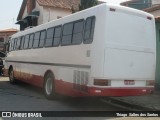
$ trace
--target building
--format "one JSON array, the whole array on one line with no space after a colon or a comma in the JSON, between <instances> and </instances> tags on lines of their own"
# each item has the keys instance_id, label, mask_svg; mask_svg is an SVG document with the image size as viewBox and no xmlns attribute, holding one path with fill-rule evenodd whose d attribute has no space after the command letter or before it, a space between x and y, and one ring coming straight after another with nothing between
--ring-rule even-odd
<instances>
[{"instance_id":1,"label":"building","mask_svg":"<svg viewBox=\"0 0 160 120\"><path fill-rule=\"evenodd\" d=\"M11 35L15 34L15 33L19 31L16 29L7 29L5 30L0 30L0 51L5 52L6 50L6 44L7 44L9 39Z\"/></svg>"},{"instance_id":2,"label":"building","mask_svg":"<svg viewBox=\"0 0 160 120\"><path fill-rule=\"evenodd\" d=\"M160 0L152 0L152 5L156 5L160 4Z\"/></svg>"},{"instance_id":3,"label":"building","mask_svg":"<svg viewBox=\"0 0 160 120\"><path fill-rule=\"evenodd\" d=\"M67 15L71 14L73 10L76 11L77 11L79 6L80 0L23 0L19 13L17 19L18 22L15 24L20 24L20 30L24 30L25 28L30 27L36 26L50 21L54 19L58 19Z\"/></svg>"},{"instance_id":4,"label":"building","mask_svg":"<svg viewBox=\"0 0 160 120\"><path fill-rule=\"evenodd\" d=\"M148 8L142 10L146 12L147 12L155 16L156 20L159 16L160 18L160 3L159 5L158 4L154 5Z\"/></svg>"},{"instance_id":5,"label":"building","mask_svg":"<svg viewBox=\"0 0 160 120\"><path fill-rule=\"evenodd\" d=\"M130 1L122 2L120 5L129 7L142 10L143 9L150 7L151 7L152 3L152 1L150 0L128 0Z\"/></svg>"},{"instance_id":6,"label":"building","mask_svg":"<svg viewBox=\"0 0 160 120\"><path fill-rule=\"evenodd\" d=\"M160 0L153 0L152 3L153 3L152 7L144 9L144 11L149 13L155 16L156 26L156 47L157 51L156 49L157 54L156 59L156 88L159 89L160 89Z\"/></svg>"}]
</instances>

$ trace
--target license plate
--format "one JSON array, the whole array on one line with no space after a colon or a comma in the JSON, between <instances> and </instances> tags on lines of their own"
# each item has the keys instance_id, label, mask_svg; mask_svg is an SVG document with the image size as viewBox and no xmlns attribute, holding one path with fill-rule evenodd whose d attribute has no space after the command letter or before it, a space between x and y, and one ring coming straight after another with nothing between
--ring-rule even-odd
<instances>
[{"instance_id":1,"label":"license plate","mask_svg":"<svg viewBox=\"0 0 160 120\"><path fill-rule=\"evenodd\" d=\"M135 81L133 80L124 80L124 84L127 85L135 85Z\"/></svg>"}]
</instances>

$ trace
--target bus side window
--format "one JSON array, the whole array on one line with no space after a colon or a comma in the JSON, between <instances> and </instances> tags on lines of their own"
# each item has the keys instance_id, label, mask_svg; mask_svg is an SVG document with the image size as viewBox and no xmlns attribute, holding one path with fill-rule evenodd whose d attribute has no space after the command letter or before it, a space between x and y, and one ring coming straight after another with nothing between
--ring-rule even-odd
<instances>
[{"instance_id":1,"label":"bus side window","mask_svg":"<svg viewBox=\"0 0 160 120\"><path fill-rule=\"evenodd\" d=\"M24 36L22 36L21 39L21 44L20 49L22 50L24 47Z\"/></svg>"},{"instance_id":2,"label":"bus side window","mask_svg":"<svg viewBox=\"0 0 160 120\"><path fill-rule=\"evenodd\" d=\"M92 43L93 39L94 32L95 22L95 17L93 16L94 17L90 17L86 19L85 27L84 34L84 44L88 44Z\"/></svg>"},{"instance_id":3,"label":"bus side window","mask_svg":"<svg viewBox=\"0 0 160 120\"><path fill-rule=\"evenodd\" d=\"M12 38L9 42L9 52L13 51L12 50Z\"/></svg>"},{"instance_id":4,"label":"bus side window","mask_svg":"<svg viewBox=\"0 0 160 120\"><path fill-rule=\"evenodd\" d=\"M34 37L33 48L38 48L39 44L40 34L40 32L36 32Z\"/></svg>"},{"instance_id":5,"label":"bus side window","mask_svg":"<svg viewBox=\"0 0 160 120\"><path fill-rule=\"evenodd\" d=\"M13 51L14 50L16 50L17 46L17 40L19 39L15 38L14 41Z\"/></svg>"},{"instance_id":6,"label":"bus side window","mask_svg":"<svg viewBox=\"0 0 160 120\"><path fill-rule=\"evenodd\" d=\"M26 35L25 38L24 45L24 49L27 49L28 48L29 40L29 35Z\"/></svg>"},{"instance_id":7,"label":"bus side window","mask_svg":"<svg viewBox=\"0 0 160 120\"><path fill-rule=\"evenodd\" d=\"M11 50L11 38L8 42L8 52L12 51Z\"/></svg>"},{"instance_id":8,"label":"bus side window","mask_svg":"<svg viewBox=\"0 0 160 120\"><path fill-rule=\"evenodd\" d=\"M40 39L39 44L39 48L41 48L45 45L44 44L46 37L46 30L44 30L40 32Z\"/></svg>"},{"instance_id":9,"label":"bus side window","mask_svg":"<svg viewBox=\"0 0 160 120\"><path fill-rule=\"evenodd\" d=\"M14 41L14 39L13 39L9 42L11 43L10 46L10 51L13 51Z\"/></svg>"},{"instance_id":10,"label":"bus side window","mask_svg":"<svg viewBox=\"0 0 160 120\"><path fill-rule=\"evenodd\" d=\"M73 35L72 44L80 44L82 42L83 36L84 20L80 20L76 22L75 21L74 26Z\"/></svg>"},{"instance_id":11,"label":"bus side window","mask_svg":"<svg viewBox=\"0 0 160 120\"><path fill-rule=\"evenodd\" d=\"M19 50L20 49L20 45L21 43L20 36L17 41L17 45L16 50Z\"/></svg>"},{"instance_id":12,"label":"bus side window","mask_svg":"<svg viewBox=\"0 0 160 120\"><path fill-rule=\"evenodd\" d=\"M50 28L48 29L47 30L46 40L45 43L45 47L51 47L53 43L54 29L55 28Z\"/></svg>"},{"instance_id":13,"label":"bus side window","mask_svg":"<svg viewBox=\"0 0 160 120\"><path fill-rule=\"evenodd\" d=\"M68 23L64 25L63 28L62 41L62 45L71 45L72 38L73 28L73 23Z\"/></svg>"},{"instance_id":14,"label":"bus side window","mask_svg":"<svg viewBox=\"0 0 160 120\"><path fill-rule=\"evenodd\" d=\"M9 41L10 41L9 39L7 43L6 46L6 53L9 53L10 51L10 42Z\"/></svg>"},{"instance_id":15,"label":"bus side window","mask_svg":"<svg viewBox=\"0 0 160 120\"><path fill-rule=\"evenodd\" d=\"M29 48L28 46L29 49L32 48L33 44L34 37L34 33L32 33L31 35L30 33L29 42Z\"/></svg>"},{"instance_id":16,"label":"bus side window","mask_svg":"<svg viewBox=\"0 0 160 120\"><path fill-rule=\"evenodd\" d=\"M53 40L53 46L56 47L54 46L59 46L61 38L62 30L62 26L59 26L55 27L55 28Z\"/></svg>"}]
</instances>

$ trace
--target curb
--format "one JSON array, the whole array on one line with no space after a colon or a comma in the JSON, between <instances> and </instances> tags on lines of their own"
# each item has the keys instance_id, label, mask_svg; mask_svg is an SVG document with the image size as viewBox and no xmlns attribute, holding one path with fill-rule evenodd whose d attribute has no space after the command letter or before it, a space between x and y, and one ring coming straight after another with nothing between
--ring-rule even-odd
<instances>
[{"instance_id":1,"label":"curb","mask_svg":"<svg viewBox=\"0 0 160 120\"><path fill-rule=\"evenodd\" d=\"M133 103L130 103L116 98L110 97L109 98L101 99L104 103L105 102L110 103L119 107L125 108L126 109L131 110L134 111L132 110L139 111L158 111L156 109L143 106Z\"/></svg>"}]
</instances>

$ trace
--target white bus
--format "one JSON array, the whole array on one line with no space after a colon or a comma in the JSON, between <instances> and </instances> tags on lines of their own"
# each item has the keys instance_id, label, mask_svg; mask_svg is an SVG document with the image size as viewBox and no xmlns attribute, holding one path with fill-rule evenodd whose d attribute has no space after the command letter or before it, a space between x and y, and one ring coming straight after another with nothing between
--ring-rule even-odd
<instances>
[{"instance_id":1,"label":"white bus","mask_svg":"<svg viewBox=\"0 0 160 120\"><path fill-rule=\"evenodd\" d=\"M69 96L123 96L144 95L149 94L154 90L156 49L155 24L154 17L151 15L142 11L120 6L103 4L76 13L27 30L14 34L10 43L10 51L6 58L5 69L5 73L9 75L10 82L13 83L18 79L36 86L42 87L47 98L55 97L57 94Z\"/></svg>"}]
</instances>

